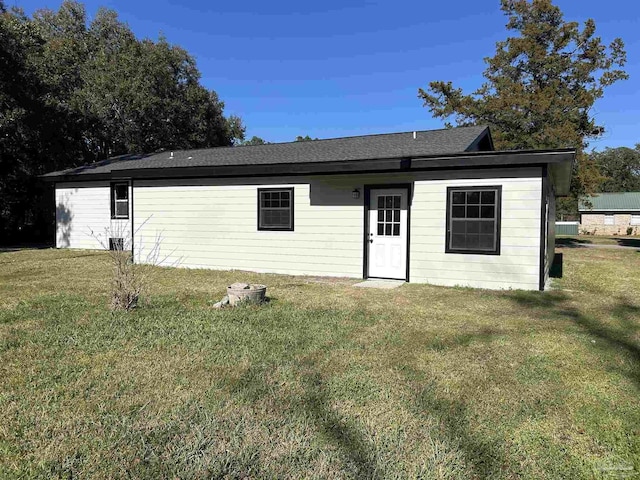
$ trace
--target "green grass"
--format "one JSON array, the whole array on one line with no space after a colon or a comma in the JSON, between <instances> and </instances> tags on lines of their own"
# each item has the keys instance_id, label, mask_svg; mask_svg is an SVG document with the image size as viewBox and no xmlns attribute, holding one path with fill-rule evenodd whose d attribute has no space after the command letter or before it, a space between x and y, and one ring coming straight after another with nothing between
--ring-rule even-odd
<instances>
[{"instance_id":1,"label":"green grass","mask_svg":"<svg viewBox=\"0 0 640 480\"><path fill-rule=\"evenodd\" d=\"M321 281L297 277L197 270L149 268L151 286L140 309L128 315L108 311L109 263L103 252L39 250L0 253L0 478L551 478L604 478L603 468L630 468L640 471L640 254L634 250L564 249L565 275L552 292L490 291L408 284L391 291L353 288L350 280ZM235 280L266 283L271 302L265 306L215 310L210 306L223 295L225 286Z\"/></svg>"},{"instance_id":2,"label":"green grass","mask_svg":"<svg viewBox=\"0 0 640 480\"><path fill-rule=\"evenodd\" d=\"M599 245L617 245L635 247L640 247L640 236L632 236L622 235L614 236L586 235L579 235L575 236L558 236L556 239L556 244L560 246L576 246L588 244Z\"/></svg>"}]
</instances>

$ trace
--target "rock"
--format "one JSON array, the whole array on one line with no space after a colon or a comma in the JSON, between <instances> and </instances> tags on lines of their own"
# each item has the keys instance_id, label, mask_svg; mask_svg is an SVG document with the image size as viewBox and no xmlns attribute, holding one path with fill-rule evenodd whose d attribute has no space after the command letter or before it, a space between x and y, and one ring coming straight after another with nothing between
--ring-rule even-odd
<instances>
[{"instance_id":1,"label":"rock","mask_svg":"<svg viewBox=\"0 0 640 480\"><path fill-rule=\"evenodd\" d=\"M237 283L233 283L233 284L229 286L229 288L234 289L250 289L250 285L246 283L238 282Z\"/></svg>"},{"instance_id":2,"label":"rock","mask_svg":"<svg viewBox=\"0 0 640 480\"><path fill-rule=\"evenodd\" d=\"M222 299L221 301L217 302L213 305L213 308L218 309L222 308L224 306L229 305L229 297L225 295Z\"/></svg>"}]
</instances>

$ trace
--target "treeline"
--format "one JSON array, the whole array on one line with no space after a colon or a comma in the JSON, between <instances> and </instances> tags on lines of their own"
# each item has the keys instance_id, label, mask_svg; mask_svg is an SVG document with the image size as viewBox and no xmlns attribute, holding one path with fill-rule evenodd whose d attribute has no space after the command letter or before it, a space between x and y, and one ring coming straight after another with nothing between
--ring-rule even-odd
<instances>
[{"instance_id":1,"label":"treeline","mask_svg":"<svg viewBox=\"0 0 640 480\"><path fill-rule=\"evenodd\" d=\"M601 177L598 192L623 192L640 191L640 143L633 148L626 147L606 148L602 151L594 151L590 155L596 165L598 166Z\"/></svg>"},{"instance_id":2,"label":"treeline","mask_svg":"<svg viewBox=\"0 0 640 480\"><path fill-rule=\"evenodd\" d=\"M10 9L0 0L0 243L24 241L42 241L51 232L44 232L41 227L51 225L51 209L43 207L52 197L36 179L41 173L75 166L128 152L151 152L163 149L201 148L236 144L244 138L244 128L239 117L224 115L224 104L215 92L202 86L195 60L188 52L162 38L157 41L138 39L127 25L120 21L113 10L101 8L89 23L83 4L66 0L58 11L40 10L30 17L17 9Z\"/></svg>"}]
</instances>

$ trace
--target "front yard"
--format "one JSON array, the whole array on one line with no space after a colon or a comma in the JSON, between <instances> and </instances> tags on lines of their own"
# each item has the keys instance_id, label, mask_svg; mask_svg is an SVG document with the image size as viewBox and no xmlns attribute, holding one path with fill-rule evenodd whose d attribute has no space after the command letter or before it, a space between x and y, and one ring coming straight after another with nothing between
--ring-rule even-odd
<instances>
[{"instance_id":1,"label":"front yard","mask_svg":"<svg viewBox=\"0 0 640 480\"><path fill-rule=\"evenodd\" d=\"M131 314L113 314L107 309L110 267L104 252L36 250L0 253L0 478L302 478L611 478L612 474L639 474L640 462L640 253L634 249L564 248L565 273L554 292L496 292L409 284L392 291L352 288L353 280L316 281L298 277L174 269L151 269L152 284L146 304ZM220 310L210 308L236 279L268 284L271 301L267 306Z\"/></svg>"}]
</instances>

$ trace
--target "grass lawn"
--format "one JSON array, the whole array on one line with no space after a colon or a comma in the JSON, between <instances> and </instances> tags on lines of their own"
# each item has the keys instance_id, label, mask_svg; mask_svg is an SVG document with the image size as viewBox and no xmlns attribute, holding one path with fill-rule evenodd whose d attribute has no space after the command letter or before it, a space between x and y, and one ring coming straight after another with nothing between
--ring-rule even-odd
<instances>
[{"instance_id":1,"label":"grass lawn","mask_svg":"<svg viewBox=\"0 0 640 480\"><path fill-rule=\"evenodd\" d=\"M350 279L318 282L298 277L174 269L149 269L153 283L141 308L130 314L112 314L107 308L110 267L104 252L35 250L0 253L0 478L463 478L610 478L608 468L640 469L640 253L633 249L564 249L565 276L552 292L488 291L408 284L391 291L352 288ZM225 286L235 280L267 283L272 301L266 306L213 311L210 306L223 295Z\"/></svg>"},{"instance_id":2,"label":"grass lawn","mask_svg":"<svg viewBox=\"0 0 640 480\"><path fill-rule=\"evenodd\" d=\"M556 239L556 244L560 246L578 246L586 244L601 245L616 245L634 247L640 248L640 236L628 236L624 235L616 236L576 235L578 236L558 236Z\"/></svg>"}]
</instances>

